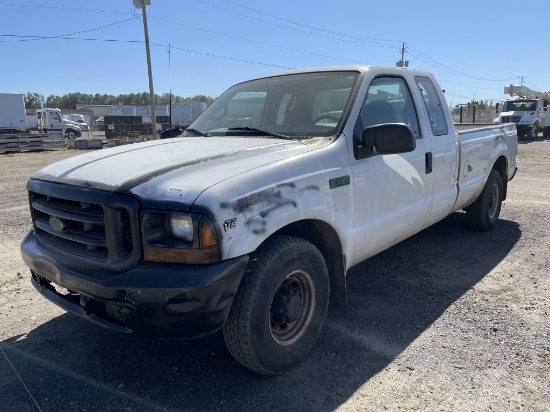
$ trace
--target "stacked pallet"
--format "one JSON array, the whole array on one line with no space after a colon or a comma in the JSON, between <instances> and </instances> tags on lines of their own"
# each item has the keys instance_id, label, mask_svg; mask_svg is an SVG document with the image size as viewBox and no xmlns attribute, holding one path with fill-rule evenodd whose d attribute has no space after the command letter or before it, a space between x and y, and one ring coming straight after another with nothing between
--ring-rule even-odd
<instances>
[{"instance_id":1,"label":"stacked pallet","mask_svg":"<svg viewBox=\"0 0 550 412\"><path fill-rule=\"evenodd\" d=\"M63 149L68 145L62 133L49 133L43 135L44 150L50 150Z\"/></svg>"},{"instance_id":2,"label":"stacked pallet","mask_svg":"<svg viewBox=\"0 0 550 412\"><path fill-rule=\"evenodd\" d=\"M27 151L40 151L44 150L43 140L42 136L34 134L2 134L0 137L0 153L20 152Z\"/></svg>"},{"instance_id":3,"label":"stacked pallet","mask_svg":"<svg viewBox=\"0 0 550 412\"><path fill-rule=\"evenodd\" d=\"M66 147L66 142L62 133L42 133L38 134L32 133L22 133L18 134L0 134L0 153L35 151L51 150L62 149Z\"/></svg>"}]
</instances>

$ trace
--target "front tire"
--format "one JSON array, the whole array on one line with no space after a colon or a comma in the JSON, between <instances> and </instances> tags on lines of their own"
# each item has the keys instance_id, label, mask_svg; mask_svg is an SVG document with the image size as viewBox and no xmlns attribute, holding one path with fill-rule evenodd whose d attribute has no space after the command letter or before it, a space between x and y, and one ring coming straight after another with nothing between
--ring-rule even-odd
<instances>
[{"instance_id":1,"label":"front tire","mask_svg":"<svg viewBox=\"0 0 550 412\"><path fill-rule=\"evenodd\" d=\"M535 140L537 138L539 131L539 126L537 122L535 122L535 123L529 132L529 137L531 140Z\"/></svg>"},{"instance_id":2,"label":"front tire","mask_svg":"<svg viewBox=\"0 0 550 412\"><path fill-rule=\"evenodd\" d=\"M499 172L493 169L490 174L483 191L475 202L466 208L467 219L471 228L481 231L489 231L494 227L499 217L502 203L503 193L503 185L502 178Z\"/></svg>"},{"instance_id":3,"label":"front tire","mask_svg":"<svg viewBox=\"0 0 550 412\"><path fill-rule=\"evenodd\" d=\"M288 236L276 236L267 240L251 257L247 270L237 291L227 320L223 329L224 338L229 351L236 360L246 367L258 373L266 375L277 375L289 369L306 357L319 337L327 312L329 297L329 280L327 267L322 255L314 245L304 239Z\"/></svg>"},{"instance_id":4,"label":"front tire","mask_svg":"<svg viewBox=\"0 0 550 412\"><path fill-rule=\"evenodd\" d=\"M66 138L70 140L74 140L76 138L76 134L74 130L69 129L69 130L66 131Z\"/></svg>"}]
</instances>

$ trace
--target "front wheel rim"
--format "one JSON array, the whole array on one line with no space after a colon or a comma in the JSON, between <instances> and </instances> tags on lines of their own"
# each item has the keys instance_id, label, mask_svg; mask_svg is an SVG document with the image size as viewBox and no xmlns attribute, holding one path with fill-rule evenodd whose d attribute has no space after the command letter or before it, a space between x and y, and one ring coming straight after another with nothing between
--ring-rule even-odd
<instances>
[{"instance_id":1,"label":"front wheel rim","mask_svg":"<svg viewBox=\"0 0 550 412\"><path fill-rule=\"evenodd\" d=\"M310 274L302 270L295 270L287 275L279 284L271 302L269 315L270 327L270 332L273 339L279 346L288 346L293 344L303 336L314 314L316 300L315 295L315 286Z\"/></svg>"}]
</instances>

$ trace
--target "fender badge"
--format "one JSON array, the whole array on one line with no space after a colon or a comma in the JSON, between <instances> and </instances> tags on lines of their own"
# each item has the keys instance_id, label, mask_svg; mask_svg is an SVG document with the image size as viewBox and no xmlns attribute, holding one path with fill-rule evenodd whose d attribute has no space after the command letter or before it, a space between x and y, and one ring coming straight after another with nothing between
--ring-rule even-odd
<instances>
[{"instance_id":1,"label":"fender badge","mask_svg":"<svg viewBox=\"0 0 550 412\"><path fill-rule=\"evenodd\" d=\"M230 229L234 229L236 226L237 218L231 218L233 219L226 220L224 223L224 231L226 231L226 232Z\"/></svg>"},{"instance_id":2,"label":"fender badge","mask_svg":"<svg viewBox=\"0 0 550 412\"><path fill-rule=\"evenodd\" d=\"M56 231L58 232L62 232L66 230L68 228L66 224L60 219L54 216L50 217L50 218L48 222L51 227Z\"/></svg>"},{"instance_id":3,"label":"fender badge","mask_svg":"<svg viewBox=\"0 0 550 412\"><path fill-rule=\"evenodd\" d=\"M346 185L350 185L350 176L348 175L347 175L339 177L333 178L329 180L329 185L330 189L341 187Z\"/></svg>"}]
</instances>

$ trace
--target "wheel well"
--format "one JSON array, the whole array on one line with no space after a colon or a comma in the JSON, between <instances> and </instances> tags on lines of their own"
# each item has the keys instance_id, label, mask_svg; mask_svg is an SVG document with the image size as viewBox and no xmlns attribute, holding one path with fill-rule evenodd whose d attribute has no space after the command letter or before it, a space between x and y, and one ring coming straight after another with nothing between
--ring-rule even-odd
<instances>
[{"instance_id":1,"label":"wheel well","mask_svg":"<svg viewBox=\"0 0 550 412\"><path fill-rule=\"evenodd\" d=\"M276 235L286 235L298 237L307 240L316 246L324 257L328 269L330 281L330 302L343 303L347 300L346 284L345 257L342 252L342 248L340 240L335 230L328 224L324 222L316 220L304 220L287 225L273 234Z\"/></svg>"},{"instance_id":2,"label":"wheel well","mask_svg":"<svg viewBox=\"0 0 550 412\"><path fill-rule=\"evenodd\" d=\"M502 177L503 187L503 197L502 201L506 199L507 191L508 178L507 173L508 168L507 167L507 161L504 156L500 156L497 160L493 166L493 170L497 170L501 176Z\"/></svg>"}]
</instances>

